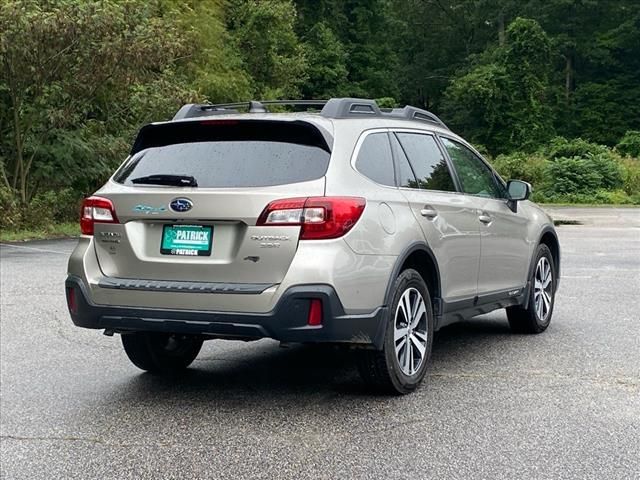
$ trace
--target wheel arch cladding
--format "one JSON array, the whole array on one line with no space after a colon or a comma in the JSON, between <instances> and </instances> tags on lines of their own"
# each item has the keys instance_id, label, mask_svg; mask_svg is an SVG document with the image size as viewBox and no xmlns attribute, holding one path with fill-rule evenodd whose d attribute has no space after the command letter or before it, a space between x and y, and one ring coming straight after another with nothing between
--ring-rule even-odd
<instances>
[{"instance_id":1,"label":"wheel arch cladding","mask_svg":"<svg viewBox=\"0 0 640 480\"><path fill-rule=\"evenodd\" d=\"M540 237L538 244L544 244L548 247L551 252L553 259L554 265L556 272L556 291L559 283L560 275L560 247L558 239L556 234L553 228L547 226L543 231Z\"/></svg>"},{"instance_id":2,"label":"wheel arch cladding","mask_svg":"<svg viewBox=\"0 0 640 480\"><path fill-rule=\"evenodd\" d=\"M431 298L434 314L437 315L441 314L441 283L439 267L435 256L429 247L425 243L419 242L411 245L399 256L393 269L386 291L385 299L388 305L393 294L392 290L395 280L403 271L410 268L416 270L420 274L427 285Z\"/></svg>"},{"instance_id":3,"label":"wheel arch cladding","mask_svg":"<svg viewBox=\"0 0 640 480\"><path fill-rule=\"evenodd\" d=\"M553 227L547 226L541 232L537 245L546 245L551 251L551 255L553 258L553 263L556 273L556 291L560 283L560 242L558 241L558 237ZM535 265L537 246L531 258L531 262L529 266L529 276L526 278L531 278Z\"/></svg>"}]
</instances>

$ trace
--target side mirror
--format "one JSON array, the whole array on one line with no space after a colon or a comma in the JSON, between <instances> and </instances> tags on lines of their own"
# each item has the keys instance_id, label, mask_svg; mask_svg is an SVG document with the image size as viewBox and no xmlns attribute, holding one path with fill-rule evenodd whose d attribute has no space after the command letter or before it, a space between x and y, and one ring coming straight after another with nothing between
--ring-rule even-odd
<instances>
[{"instance_id":1,"label":"side mirror","mask_svg":"<svg viewBox=\"0 0 640 480\"><path fill-rule=\"evenodd\" d=\"M507 184L507 188L510 200L515 201L520 201L527 200L530 196L532 189L530 184L526 182L518 180L510 180Z\"/></svg>"},{"instance_id":2,"label":"side mirror","mask_svg":"<svg viewBox=\"0 0 640 480\"><path fill-rule=\"evenodd\" d=\"M511 180L507 182L507 189L509 197L507 204L510 209L514 212L517 212L517 202L520 201L527 200L530 196L532 189L531 185L526 182L518 180Z\"/></svg>"}]
</instances>

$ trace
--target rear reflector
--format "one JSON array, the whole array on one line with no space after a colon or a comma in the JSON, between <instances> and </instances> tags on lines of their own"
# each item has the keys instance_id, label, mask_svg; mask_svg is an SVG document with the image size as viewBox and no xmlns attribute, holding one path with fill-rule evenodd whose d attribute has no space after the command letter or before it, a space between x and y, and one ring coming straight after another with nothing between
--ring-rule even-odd
<instances>
[{"instance_id":1,"label":"rear reflector","mask_svg":"<svg viewBox=\"0 0 640 480\"><path fill-rule=\"evenodd\" d=\"M318 326L322 325L323 312L322 301L319 299L310 299L310 305L308 319L308 326Z\"/></svg>"},{"instance_id":2,"label":"rear reflector","mask_svg":"<svg viewBox=\"0 0 640 480\"><path fill-rule=\"evenodd\" d=\"M75 293L75 289L71 287L67 287L66 289L67 299L68 308L71 313L76 314L77 312L77 305Z\"/></svg>"},{"instance_id":3,"label":"rear reflector","mask_svg":"<svg viewBox=\"0 0 640 480\"><path fill-rule=\"evenodd\" d=\"M365 198L355 197L303 197L278 200L269 203L260 216L257 223L258 226L294 226L298 225L302 227L300 235L300 240L323 239L329 239L338 238L344 235L353 228L363 213L366 203Z\"/></svg>"},{"instance_id":4,"label":"rear reflector","mask_svg":"<svg viewBox=\"0 0 640 480\"><path fill-rule=\"evenodd\" d=\"M80 218L81 233L85 235L94 235L94 223L119 223L113 204L109 199L93 196L84 200L81 209L81 220Z\"/></svg>"}]
</instances>

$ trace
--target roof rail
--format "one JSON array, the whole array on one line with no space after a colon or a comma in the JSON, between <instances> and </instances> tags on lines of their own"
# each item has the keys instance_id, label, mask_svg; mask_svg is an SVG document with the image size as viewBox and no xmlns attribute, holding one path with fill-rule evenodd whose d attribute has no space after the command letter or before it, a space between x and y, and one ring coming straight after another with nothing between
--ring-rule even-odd
<instances>
[{"instance_id":1,"label":"roof rail","mask_svg":"<svg viewBox=\"0 0 640 480\"><path fill-rule=\"evenodd\" d=\"M410 106L391 109L386 108L381 109L375 100L355 98L334 98L327 100L277 100L257 101L217 104L186 104L174 115L173 120L215 115L240 113L240 109L245 110L249 113L268 113L267 106L321 107L320 115L327 118L340 119L358 117L391 117L416 121L423 121L447 129L449 128L434 114L426 110Z\"/></svg>"},{"instance_id":2,"label":"roof rail","mask_svg":"<svg viewBox=\"0 0 640 480\"><path fill-rule=\"evenodd\" d=\"M438 117L434 114L426 110L411 106L406 106L403 108L393 108L389 114L390 116L399 117L414 120L419 120L434 124L449 130L445 123Z\"/></svg>"},{"instance_id":3,"label":"roof rail","mask_svg":"<svg viewBox=\"0 0 640 480\"><path fill-rule=\"evenodd\" d=\"M352 98L333 98L327 101L321 112L321 115L330 118L349 118L355 116L381 116L382 112L378 106L375 100Z\"/></svg>"}]
</instances>

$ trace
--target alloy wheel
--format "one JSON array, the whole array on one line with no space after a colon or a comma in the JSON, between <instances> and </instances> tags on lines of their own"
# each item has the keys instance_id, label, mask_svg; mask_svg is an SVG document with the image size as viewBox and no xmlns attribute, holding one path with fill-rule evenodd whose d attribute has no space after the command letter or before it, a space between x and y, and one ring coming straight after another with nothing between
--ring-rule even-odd
<instances>
[{"instance_id":1,"label":"alloy wheel","mask_svg":"<svg viewBox=\"0 0 640 480\"><path fill-rule=\"evenodd\" d=\"M427 325L427 311L423 297L417 289L409 288L403 292L395 312L394 329L394 343L397 361L402 371L407 376L413 376L420 368L425 359L428 344Z\"/></svg>"},{"instance_id":2,"label":"alloy wheel","mask_svg":"<svg viewBox=\"0 0 640 480\"><path fill-rule=\"evenodd\" d=\"M548 317L552 307L553 295L552 269L549 260L545 257L541 257L536 267L534 282L534 302L536 315L540 321L544 322Z\"/></svg>"}]
</instances>

